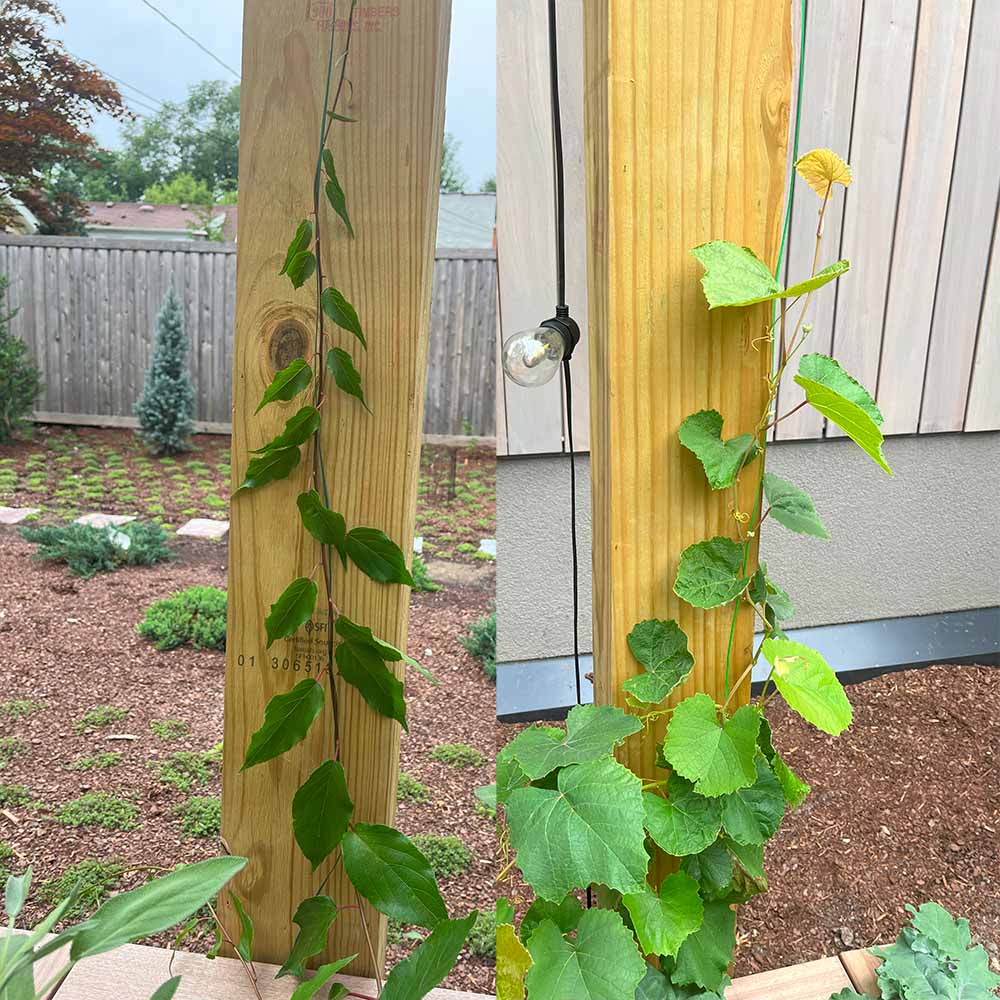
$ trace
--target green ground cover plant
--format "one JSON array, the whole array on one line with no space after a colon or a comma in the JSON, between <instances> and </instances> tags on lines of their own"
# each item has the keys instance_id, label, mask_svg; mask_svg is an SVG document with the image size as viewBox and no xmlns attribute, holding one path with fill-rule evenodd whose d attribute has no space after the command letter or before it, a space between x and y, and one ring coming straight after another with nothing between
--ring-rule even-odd
<instances>
[{"instance_id":1,"label":"green ground cover plant","mask_svg":"<svg viewBox=\"0 0 1000 1000\"><path fill-rule=\"evenodd\" d=\"M62 915L66 921L88 916L100 906L119 885L124 868L121 864L93 859L85 859L70 866L59 876L42 884L37 891L42 900L53 906L68 900L72 900Z\"/></svg>"},{"instance_id":2,"label":"green ground cover plant","mask_svg":"<svg viewBox=\"0 0 1000 1000\"><path fill-rule=\"evenodd\" d=\"M431 789L404 771L399 773L397 788L397 797L399 801L408 801L416 803L425 803L431 800Z\"/></svg>"},{"instance_id":3,"label":"green ground cover plant","mask_svg":"<svg viewBox=\"0 0 1000 1000\"><path fill-rule=\"evenodd\" d=\"M484 672L491 681L496 681L496 615L495 611L474 622L468 629L468 634L462 637L460 641L467 652L481 660Z\"/></svg>"},{"instance_id":4,"label":"green ground cover plant","mask_svg":"<svg viewBox=\"0 0 1000 1000\"><path fill-rule=\"evenodd\" d=\"M147 610L137 629L140 636L151 641L158 650L169 650L187 644L197 649L210 649L223 650L225 646L227 603L227 591L211 586L192 586L154 603Z\"/></svg>"},{"instance_id":5,"label":"green ground cover plant","mask_svg":"<svg viewBox=\"0 0 1000 1000\"><path fill-rule=\"evenodd\" d=\"M0 716L4 716L10 719L16 719L33 716L44 709L44 703L38 701L27 699L18 699L0 703Z\"/></svg>"},{"instance_id":6,"label":"green ground cover plant","mask_svg":"<svg viewBox=\"0 0 1000 1000\"><path fill-rule=\"evenodd\" d=\"M182 830L185 835L192 838L218 837L221 829L221 801L217 797L205 796L193 796L174 808L173 813L178 819Z\"/></svg>"},{"instance_id":7,"label":"green ground cover plant","mask_svg":"<svg viewBox=\"0 0 1000 1000\"><path fill-rule=\"evenodd\" d=\"M459 837L450 835L419 834L411 838L413 842L428 861L437 879L449 879L466 873L471 867L473 859L472 853Z\"/></svg>"},{"instance_id":8,"label":"green ground cover plant","mask_svg":"<svg viewBox=\"0 0 1000 1000\"><path fill-rule=\"evenodd\" d=\"M164 741L176 741L184 738L190 734L190 728L187 723L182 720L176 719L165 719L167 720L152 721L150 724L150 729L157 738Z\"/></svg>"},{"instance_id":9,"label":"green ground cover plant","mask_svg":"<svg viewBox=\"0 0 1000 1000\"><path fill-rule=\"evenodd\" d=\"M472 954L485 957L496 957L496 917L494 912L485 912L480 914L469 936L467 947Z\"/></svg>"},{"instance_id":10,"label":"green ground cover plant","mask_svg":"<svg viewBox=\"0 0 1000 1000\"><path fill-rule=\"evenodd\" d=\"M57 810L55 817L57 821L71 827L95 826L112 830L131 830L136 828L139 811L138 807L127 800L102 792L90 792L66 803Z\"/></svg>"},{"instance_id":11,"label":"green ground cover plant","mask_svg":"<svg viewBox=\"0 0 1000 1000\"><path fill-rule=\"evenodd\" d=\"M694 669L697 654L676 621L638 621L628 635L628 645L641 671L622 684L626 710L610 705L581 705L570 711L564 728L537 725L521 732L497 757L496 799L505 809L500 843L507 872L518 868L536 897L517 927L511 900L498 903L498 994L541 1000L552 998L722 1000L736 946L735 907L767 889L763 852L787 813L799 807L811 791L782 758L763 708L779 694L791 709L820 731L836 737L850 725L853 711L835 672L818 652L788 639L781 626L794 614L789 596L753 556L753 543L767 518L785 530L825 539L827 532L811 499L799 487L765 471L768 430L786 416L774 413L779 381L812 332L805 319L814 292L848 271L846 259L819 269L823 222L835 185L851 183L850 169L830 150L816 150L797 160L796 170L821 198L812 275L784 289L752 250L719 239L692 250L704 269L702 287L710 310L773 302L777 315L754 340L773 352L767 404L756 425L723 438L725 415L710 409L689 415L678 428L680 442L701 464L709 490L726 491L733 533L695 542L681 553L672 591L695 609L731 608L734 631L739 609L751 609L765 631L755 654L739 661L731 641L726 657L726 686L720 700L701 692L667 703ZM846 433L884 472L891 472L882 453L881 414L872 397L829 356L804 353L795 380L804 391L806 402ZM666 720L665 736L657 748L660 777L644 781L615 758L615 750L655 720ZM664 877L651 878L651 845L677 860L677 869ZM765 687L755 702L746 703L750 677L759 661L768 665ZM754 508L744 511L739 487L744 474L755 477ZM583 907L579 894L596 886L597 907Z\"/></svg>"},{"instance_id":12,"label":"green ground cover plant","mask_svg":"<svg viewBox=\"0 0 1000 1000\"><path fill-rule=\"evenodd\" d=\"M12 846L8 842L0 841L0 884L4 884L9 876L14 875L14 870L17 863L16 855Z\"/></svg>"},{"instance_id":13,"label":"green ground cover plant","mask_svg":"<svg viewBox=\"0 0 1000 1000\"><path fill-rule=\"evenodd\" d=\"M33 798L28 788L21 784L0 784L0 807L18 807L25 806L32 802Z\"/></svg>"},{"instance_id":14,"label":"green ground cover plant","mask_svg":"<svg viewBox=\"0 0 1000 1000\"><path fill-rule=\"evenodd\" d=\"M36 558L65 563L72 573L88 580L100 572L112 572L124 566L148 566L169 560L172 556L166 542L166 533L160 525L140 521L134 521L116 528L100 528L74 523L21 528L21 535L25 540L38 546Z\"/></svg>"},{"instance_id":15,"label":"green ground cover plant","mask_svg":"<svg viewBox=\"0 0 1000 1000\"><path fill-rule=\"evenodd\" d=\"M413 589L422 592L436 592L441 590L441 585L433 580L430 576L425 562L419 553L414 553L410 572L413 579Z\"/></svg>"},{"instance_id":16,"label":"green ground cover plant","mask_svg":"<svg viewBox=\"0 0 1000 1000\"><path fill-rule=\"evenodd\" d=\"M454 743L452 744L439 744L433 748L430 753L431 759L455 768L474 767L481 767L485 762L485 758L482 753L475 748L463 743Z\"/></svg>"},{"instance_id":17,"label":"green ground cover plant","mask_svg":"<svg viewBox=\"0 0 1000 1000\"><path fill-rule=\"evenodd\" d=\"M123 720L128 716L128 710L117 706L101 704L93 706L87 710L81 718L74 723L74 728L77 733L83 733L90 729L105 728Z\"/></svg>"},{"instance_id":18,"label":"green ground cover plant","mask_svg":"<svg viewBox=\"0 0 1000 1000\"><path fill-rule=\"evenodd\" d=\"M120 751L107 751L77 758L66 765L68 770L85 772L95 770L105 770L116 766L121 763L123 756Z\"/></svg>"},{"instance_id":19,"label":"green ground cover plant","mask_svg":"<svg viewBox=\"0 0 1000 1000\"><path fill-rule=\"evenodd\" d=\"M22 738L14 736L5 736L0 738L0 771L16 756L24 752L28 747Z\"/></svg>"},{"instance_id":20,"label":"green ground cover plant","mask_svg":"<svg viewBox=\"0 0 1000 1000\"><path fill-rule=\"evenodd\" d=\"M160 781L164 784L185 792L196 786L206 786L217 775L221 760L221 747L202 752L195 752L183 750L174 751L165 761L149 761L149 767L157 772Z\"/></svg>"}]
</instances>

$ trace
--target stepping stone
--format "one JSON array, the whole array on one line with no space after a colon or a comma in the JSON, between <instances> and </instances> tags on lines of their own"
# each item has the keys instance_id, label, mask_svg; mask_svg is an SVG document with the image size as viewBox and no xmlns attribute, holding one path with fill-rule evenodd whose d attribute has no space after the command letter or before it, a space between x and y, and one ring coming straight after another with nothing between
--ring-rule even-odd
<instances>
[{"instance_id":1,"label":"stepping stone","mask_svg":"<svg viewBox=\"0 0 1000 1000\"><path fill-rule=\"evenodd\" d=\"M40 509L30 508L16 508L0 506L0 524L9 525L14 525L24 520L30 516L40 513Z\"/></svg>"},{"instance_id":2,"label":"stepping stone","mask_svg":"<svg viewBox=\"0 0 1000 1000\"><path fill-rule=\"evenodd\" d=\"M489 554L495 558L497 552L496 539L481 539L479 546L479 551Z\"/></svg>"},{"instance_id":3,"label":"stepping stone","mask_svg":"<svg viewBox=\"0 0 1000 1000\"><path fill-rule=\"evenodd\" d=\"M423 536L415 536L413 542L413 549L414 553L418 554L422 554L423 548Z\"/></svg>"},{"instance_id":4,"label":"stepping stone","mask_svg":"<svg viewBox=\"0 0 1000 1000\"><path fill-rule=\"evenodd\" d=\"M118 515L98 513L91 513L78 517L74 522L98 528L105 528L111 526L117 527L131 522L137 519L137 515Z\"/></svg>"},{"instance_id":5,"label":"stepping stone","mask_svg":"<svg viewBox=\"0 0 1000 1000\"><path fill-rule=\"evenodd\" d=\"M224 538L229 530L229 521L223 521L201 518L196 518L190 520L175 532L180 536L186 536L216 541Z\"/></svg>"}]
</instances>

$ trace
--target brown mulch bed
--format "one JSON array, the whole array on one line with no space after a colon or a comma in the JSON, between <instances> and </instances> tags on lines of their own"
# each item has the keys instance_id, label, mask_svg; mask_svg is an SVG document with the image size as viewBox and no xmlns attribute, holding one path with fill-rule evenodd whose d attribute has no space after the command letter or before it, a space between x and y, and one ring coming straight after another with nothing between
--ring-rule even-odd
<instances>
[{"instance_id":1,"label":"brown mulch bed","mask_svg":"<svg viewBox=\"0 0 1000 1000\"><path fill-rule=\"evenodd\" d=\"M1000 780L1000 669L989 667L947 665L885 675L847 688L854 710L853 727L836 739L814 730L777 698L767 708L778 748L813 791L801 808L787 817L765 858L771 890L741 908L736 976L783 967L895 939L907 916L903 906L933 900L970 921L972 930L1000 967ZM496 748L506 745L525 726L497 725ZM530 889L517 882L506 882L501 891L530 899Z\"/></svg>"},{"instance_id":2,"label":"brown mulch bed","mask_svg":"<svg viewBox=\"0 0 1000 1000\"><path fill-rule=\"evenodd\" d=\"M197 860L218 853L214 839L185 839L171 810L189 795L219 795L219 779L185 793L163 785L148 764L178 750L207 751L222 739L224 654L184 649L159 653L137 636L133 628L150 602L195 583L226 587L226 546L173 540L179 561L150 568L130 568L82 582L62 566L37 562L14 528L0 528L0 701L30 698L45 704L37 714L13 720L0 715L0 735L22 737L28 748L0 769L0 784L25 784L40 807L15 806L0 813L0 840L12 844L22 862L33 865L36 887L59 875L69 864L86 858L119 859L128 866L164 865ZM437 689L413 673L408 680L410 734L404 738L402 767L435 791L428 805L401 804L398 823L406 833L458 834L474 854L473 870L442 885L451 912L492 907L494 826L490 819L475 812L474 788L492 781L492 765L458 771L432 761L425 754L437 742L465 742L491 756L494 688L457 640L469 624L486 612L495 593L491 569L486 566L478 585L450 586L436 593L412 596L409 650L442 681ZM104 791L132 800L140 809L139 828L132 832L66 827L51 818L55 808L87 791ZM464 954L447 985L485 992L492 988L493 960ZM106 728L78 734L73 726L86 709L100 703L129 710L125 719ZM109 750L121 751L124 761L110 770L66 771L69 760ZM150 722L177 718L189 724L190 736L166 743L152 734ZM34 895L24 916L36 921L47 907ZM127 875L122 887L138 884L144 873ZM121 733L138 737L129 741L108 739ZM406 947L391 949L397 960Z\"/></svg>"}]
</instances>

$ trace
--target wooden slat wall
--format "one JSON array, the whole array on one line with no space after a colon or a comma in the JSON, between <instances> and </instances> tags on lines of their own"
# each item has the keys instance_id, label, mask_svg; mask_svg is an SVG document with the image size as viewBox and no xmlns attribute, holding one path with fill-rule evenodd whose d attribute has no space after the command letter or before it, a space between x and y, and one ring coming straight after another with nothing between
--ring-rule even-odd
<instances>
[{"instance_id":1,"label":"wooden slat wall","mask_svg":"<svg viewBox=\"0 0 1000 1000\"><path fill-rule=\"evenodd\" d=\"M19 310L12 323L13 332L27 343L43 372L46 386L35 407L39 413L87 418L131 418L135 401L141 392L163 296L171 283L183 304L190 347L189 362L196 393L195 420L205 424L228 426L231 414L231 383L236 271L235 247L218 244L0 236L0 274L10 278L7 306ZM496 395L494 363L497 328L497 264L494 250L439 250L436 255L424 433L437 435L474 434L488 438L495 433Z\"/></svg>"},{"instance_id":2,"label":"wooden slat wall","mask_svg":"<svg viewBox=\"0 0 1000 1000\"><path fill-rule=\"evenodd\" d=\"M1000 95L1000 3L975 0L846 0L836 3L807 0L805 74L800 151L827 145L848 158L856 178L846 195L839 191L827 219L822 262L848 256L853 270L834 287L816 295L809 349L830 352L878 397L889 434L1000 430L1000 256L996 234L1000 188L1000 162L993 149ZM500 302L503 337L538 321L549 307L553 282L551 152L544 4L512 0L498 8L498 76ZM508 434L504 455L561 451L559 389L520 390L505 381L498 398L498 421ZM568 184L577 182L578 105L584 84L576 69L579 16L584 0L560 0L560 57ZM791 219L785 278L803 277L811 264L817 210L816 198L799 181ZM584 213L574 210L572 187L567 193L567 242L571 257L570 302L585 319L586 290L573 295L572 255L587 247ZM840 435L806 408L776 427L776 438L788 440ZM790 410L802 397L789 377L779 392L779 412ZM587 382L587 356L583 351L574 360L575 386ZM801 0L792 0L793 40L798 50ZM577 447L587 448L586 430L577 425Z\"/></svg>"}]
</instances>

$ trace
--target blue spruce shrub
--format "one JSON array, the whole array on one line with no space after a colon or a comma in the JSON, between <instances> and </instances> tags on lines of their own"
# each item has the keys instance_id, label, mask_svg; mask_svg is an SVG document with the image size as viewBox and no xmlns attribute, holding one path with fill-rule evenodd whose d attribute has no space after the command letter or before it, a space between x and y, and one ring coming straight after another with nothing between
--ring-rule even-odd
<instances>
[{"instance_id":1,"label":"blue spruce shrub","mask_svg":"<svg viewBox=\"0 0 1000 1000\"><path fill-rule=\"evenodd\" d=\"M172 288L165 297L162 309L157 318L154 352L141 395L134 408L140 425L140 436L155 454L163 455L175 454L189 449L193 425L194 392L187 366L188 343L185 331L182 308Z\"/></svg>"}]
</instances>

